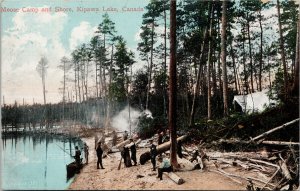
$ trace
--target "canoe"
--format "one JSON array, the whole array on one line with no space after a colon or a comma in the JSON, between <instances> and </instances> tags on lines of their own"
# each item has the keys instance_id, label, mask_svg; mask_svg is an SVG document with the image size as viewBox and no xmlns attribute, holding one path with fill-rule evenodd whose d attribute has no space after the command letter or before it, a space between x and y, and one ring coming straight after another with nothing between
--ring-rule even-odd
<instances>
[{"instance_id":1,"label":"canoe","mask_svg":"<svg viewBox=\"0 0 300 191\"><path fill-rule=\"evenodd\" d=\"M66 166L67 174L67 178L70 178L74 176L76 174L74 173L79 173L81 168L83 167L82 160L81 158L81 162L80 165L77 165L75 161L67 165Z\"/></svg>"}]
</instances>

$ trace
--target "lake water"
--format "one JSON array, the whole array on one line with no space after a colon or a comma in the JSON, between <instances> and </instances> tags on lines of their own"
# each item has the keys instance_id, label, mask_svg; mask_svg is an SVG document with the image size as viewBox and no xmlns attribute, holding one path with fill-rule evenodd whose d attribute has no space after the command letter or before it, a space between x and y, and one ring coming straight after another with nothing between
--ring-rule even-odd
<instances>
[{"instance_id":1,"label":"lake water","mask_svg":"<svg viewBox=\"0 0 300 191\"><path fill-rule=\"evenodd\" d=\"M69 138L65 138L61 136L45 135L13 135L6 136L2 135L2 152L1 167L2 189L39 189L43 190L48 189L60 189L60 190L68 188L73 179L67 180L66 165L75 160L71 156L75 156L75 146L79 146L80 150L83 146L82 143L79 139ZM83 151L82 156L83 158Z\"/></svg>"}]
</instances>

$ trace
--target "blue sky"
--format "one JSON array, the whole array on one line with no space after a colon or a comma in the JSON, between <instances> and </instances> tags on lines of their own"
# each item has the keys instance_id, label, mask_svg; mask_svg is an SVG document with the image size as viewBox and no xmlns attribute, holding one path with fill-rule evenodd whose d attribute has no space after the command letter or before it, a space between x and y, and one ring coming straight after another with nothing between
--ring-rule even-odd
<instances>
[{"instance_id":1,"label":"blue sky","mask_svg":"<svg viewBox=\"0 0 300 191\"><path fill-rule=\"evenodd\" d=\"M146 11L122 11L122 7L133 8L144 8L147 4L149 0L86 0L82 1L76 0L5 0L2 4L2 8L20 8L19 12L2 12L2 34L1 38L2 48L2 94L6 104L14 103L15 99L18 103L22 103L24 97L25 103L32 104L33 100L40 103L42 102L42 86L40 77L36 71L36 66L41 57L45 55L49 62L48 74L46 80L47 98L47 102L58 102L61 98L58 89L61 85L62 75L62 71L56 67L60 64L61 56L69 56L71 51L77 46L83 43L88 43L96 28L102 22L103 9L107 10L108 8L118 9L118 12L108 11L109 16L115 24L118 35L122 35L127 42L128 47L136 53L136 58L138 59L137 47L139 30L142 23L142 16ZM77 7L92 8L98 8L100 12L87 12L85 13L77 11ZM55 7L71 8L73 12L55 12ZM39 13L25 12L30 8L34 8L38 9ZM51 12L41 12L42 8L48 8L51 7ZM140 65L143 63L139 62L135 65Z\"/></svg>"}]
</instances>

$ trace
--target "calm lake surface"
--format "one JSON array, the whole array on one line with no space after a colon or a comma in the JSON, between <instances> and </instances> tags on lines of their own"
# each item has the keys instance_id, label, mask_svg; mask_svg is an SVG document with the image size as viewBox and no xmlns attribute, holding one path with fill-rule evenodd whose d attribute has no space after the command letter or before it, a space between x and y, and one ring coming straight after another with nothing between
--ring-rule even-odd
<instances>
[{"instance_id":1,"label":"calm lake surface","mask_svg":"<svg viewBox=\"0 0 300 191\"><path fill-rule=\"evenodd\" d=\"M66 165L75 160L71 156L75 156L75 146L79 146L80 150L83 146L81 141L78 139L62 137L63 136L43 135L2 135L2 152L1 167L2 189L43 189L41 190L50 189L60 189L60 190L68 188L73 179L67 180ZM84 155L82 150L82 157Z\"/></svg>"}]
</instances>

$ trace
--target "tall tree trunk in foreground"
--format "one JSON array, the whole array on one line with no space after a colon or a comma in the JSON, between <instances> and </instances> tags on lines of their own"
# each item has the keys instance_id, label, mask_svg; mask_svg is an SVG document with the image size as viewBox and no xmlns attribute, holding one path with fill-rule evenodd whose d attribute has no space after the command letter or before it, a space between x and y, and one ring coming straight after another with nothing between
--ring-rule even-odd
<instances>
[{"instance_id":1,"label":"tall tree trunk in foreground","mask_svg":"<svg viewBox=\"0 0 300 191\"><path fill-rule=\"evenodd\" d=\"M170 161L173 167L175 168L179 167L178 166L176 151L176 147L177 143L176 138L177 138L176 125L176 0L170 0L170 57L169 78L169 117L168 115L170 133L171 139L171 143L170 152L171 156Z\"/></svg>"}]
</instances>

